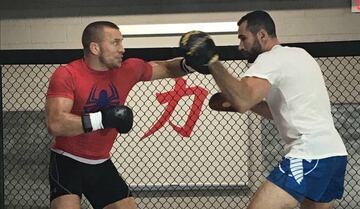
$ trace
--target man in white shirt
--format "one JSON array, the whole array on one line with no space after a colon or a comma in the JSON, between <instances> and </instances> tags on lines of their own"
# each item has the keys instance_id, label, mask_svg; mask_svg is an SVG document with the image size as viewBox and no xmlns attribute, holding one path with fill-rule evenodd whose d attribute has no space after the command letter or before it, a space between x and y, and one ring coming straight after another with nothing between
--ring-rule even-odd
<instances>
[{"instance_id":1,"label":"man in white shirt","mask_svg":"<svg viewBox=\"0 0 360 209\"><path fill-rule=\"evenodd\" d=\"M269 119L273 119L282 139L286 142L285 149L285 156L279 164L270 174L257 191L249 204L248 209L264 209L295 208L299 202L302 209L327 209L332 207L333 200L342 198L344 187L344 178L347 161L347 153L343 141L335 128L331 113L329 98L321 70L314 58L303 49L294 47L281 46L276 35L275 25L269 14L264 11L255 11L249 13L241 18L238 23L238 36L240 40L239 49L245 54L252 65L245 73L241 79L234 78L218 60L214 43L207 34L197 31L184 34L180 42L186 53L184 66L190 71L195 70L205 74L211 73L223 94L234 110L243 113L250 110Z\"/></svg>"}]
</instances>

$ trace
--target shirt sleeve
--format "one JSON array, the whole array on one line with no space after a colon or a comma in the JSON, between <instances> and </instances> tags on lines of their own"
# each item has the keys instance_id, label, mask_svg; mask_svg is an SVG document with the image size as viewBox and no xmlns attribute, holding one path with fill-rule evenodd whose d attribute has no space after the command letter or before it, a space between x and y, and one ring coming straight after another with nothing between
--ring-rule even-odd
<instances>
[{"instance_id":1,"label":"shirt sleeve","mask_svg":"<svg viewBox=\"0 0 360 209\"><path fill-rule=\"evenodd\" d=\"M152 66L147 62L141 59L135 58L130 58L125 61L124 60L123 66L124 64L126 68L131 70L133 74L137 77L136 80L141 81L147 81L151 80L152 74Z\"/></svg>"},{"instance_id":2,"label":"shirt sleeve","mask_svg":"<svg viewBox=\"0 0 360 209\"><path fill-rule=\"evenodd\" d=\"M72 77L70 73L65 66L61 66L55 70L50 79L47 94L47 98L62 97L68 98L74 100L74 82Z\"/></svg>"},{"instance_id":3,"label":"shirt sleeve","mask_svg":"<svg viewBox=\"0 0 360 209\"><path fill-rule=\"evenodd\" d=\"M242 77L255 77L262 78L267 80L273 85L279 82L281 79L282 74L279 62L272 56L268 53L264 54L262 54L258 56L258 57L250 68L244 73Z\"/></svg>"}]
</instances>

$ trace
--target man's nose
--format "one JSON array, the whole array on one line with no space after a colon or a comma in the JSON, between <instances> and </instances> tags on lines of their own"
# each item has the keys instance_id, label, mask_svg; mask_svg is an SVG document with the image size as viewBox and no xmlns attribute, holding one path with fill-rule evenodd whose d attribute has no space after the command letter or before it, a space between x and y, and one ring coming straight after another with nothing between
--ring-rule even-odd
<instances>
[{"instance_id":1,"label":"man's nose","mask_svg":"<svg viewBox=\"0 0 360 209\"><path fill-rule=\"evenodd\" d=\"M120 53L125 53L125 47L124 49L123 45L121 45L118 50L119 50Z\"/></svg>"},{"instance_id":2,"label":"man's nose","mask_svg":"<svg viewBox=\"0 0 360 209\"><path fill-rule=\"evenodd\" d=\"M245 49L242 41L241 40L238 47L238 51L239 50L241 51Z\"/></svg>"}]
</instances>

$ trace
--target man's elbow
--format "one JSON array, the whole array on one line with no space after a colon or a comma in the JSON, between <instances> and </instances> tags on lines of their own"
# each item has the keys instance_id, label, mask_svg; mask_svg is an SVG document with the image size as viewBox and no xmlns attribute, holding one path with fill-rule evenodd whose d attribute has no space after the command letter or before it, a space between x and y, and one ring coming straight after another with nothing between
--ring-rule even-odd
<instances>
[{"instance_id":1,"label":"man's elbow","mask_svg":"<svg viewBox=\"0 0 360 209\"><path fill-rule=\"evenodd\" d=\"M52 136L60 136L60 125L54 122L47 122L47 129L48 133Z\"/></svg>"}]
</instances>

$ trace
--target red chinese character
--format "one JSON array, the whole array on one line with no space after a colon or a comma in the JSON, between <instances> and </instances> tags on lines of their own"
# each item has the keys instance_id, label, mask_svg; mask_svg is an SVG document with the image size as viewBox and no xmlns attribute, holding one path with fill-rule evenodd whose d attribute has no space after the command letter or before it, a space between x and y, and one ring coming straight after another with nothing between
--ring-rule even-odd
<instances>
[{"instance_id":1,"label":"red chinese character","mask_svg":"<svg viewBox=\"0 0 360 209\"><path fill-rule=\"evenodd\" d=\"M190 136L195 125L200 115L201 108L208 94L207 90L203 88L198 86L192 87L186 87L186 81L182 78L177 78L174 90L168 92L162 93L156 93L156 97L158 101L162 104L168 103L168 104L163 114L158 121L154 124L150 130L145 133L142 139L147 137L151 135L163 126L169 119L175 108L180 100L183 96L187 96L196 95L192 105L190 113L186 121L184 126L182 127L177 126L170 121L169 122L176 132L178 132L181 136L186 137Z\"/></svg>"}]
</instances>

